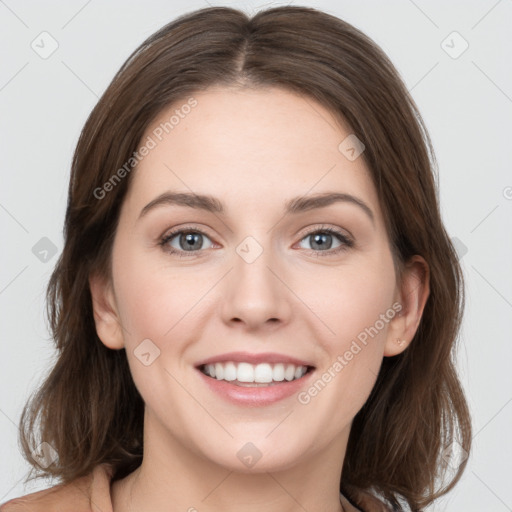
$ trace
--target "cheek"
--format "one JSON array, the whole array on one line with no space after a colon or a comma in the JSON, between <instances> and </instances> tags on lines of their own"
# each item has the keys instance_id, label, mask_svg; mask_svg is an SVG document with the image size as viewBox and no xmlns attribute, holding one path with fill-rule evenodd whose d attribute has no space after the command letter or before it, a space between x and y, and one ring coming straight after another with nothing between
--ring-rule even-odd
<instances>
[{"instance_id":1,"label":"cheek","mask_svg":"<svg viewBox=\"0 0 512 512\"><path fill-rule=\"evenodd\" d=\"M172 269L165 266L165 261L161 258L156 258L142 251L134 253L124 253L122 257L116 258L114 252L114 278L116 282L117 296L121 318L129 337L128 344L138 343L145 338L150 338L158 345L171 336L177 325L187 314L204 294L203 288L207 283L198 280L194 274L189 272L179 272L177 268Z\"/></svg>"},{"instance_id":2,"label":"cheek","mask_svg":"<svg viewBox=\"0 0 512 512\"><path fill-rule=\"evenodd\" d=\"M319 416L333 414L339 418L339 422L333 422L333 429L347 418L352 418L362 406L371 392L382 362L388 325L396 313L392 307L395 288L395 278L391 256L382 253L378 259L362 258L350 265L340 266L335 272L331 267L328 272L315 275L315 288L302 287L304 300L321 320L317 338L327 356L314 384L298 400L305 405L311 404Z\"/></svg>"},{"instance_id":3,"label":"cheek","mask_svg":"<svg viewBox=\"0 0 512 512\"><path fill-rule=\"evenodd\" d=\"M382 315L395 313L392 306L395 289L395 278L391 254L380 252L378 258L371 254L353 258L350 262L337 268L329 267L317 268L314 275L306 276L304 272L298 279L298 294L321 321L322 327L321 336L319 330L319 338L329 345L331 354L333 350L345 350L352 339L359 337L360 341L364 342L365 336L369 339L382 340L386 334L388 322L382 321Z\"/></svg>"},{"instance_id":4,"label":"cheek","mask_svg":"<svg viewBox=\"0 0 512 512\"><path fill-rule=\"evenodd\" d=\"M191 322L195 313L194 306L205 293L206 280L194 279L190 273L180 273L176 268L172 269L162 264L162 259L147 256L143 251L123 252L120 246L118 252L113 254L114 277L118 309L123 326L123 333L127 357L134 383L145 401L151 408L158 409L162 402L161 397L176 402L183 398L180 387L174 385L175 361L181 361L190 334Z\"/></svg>"}]
</instances>

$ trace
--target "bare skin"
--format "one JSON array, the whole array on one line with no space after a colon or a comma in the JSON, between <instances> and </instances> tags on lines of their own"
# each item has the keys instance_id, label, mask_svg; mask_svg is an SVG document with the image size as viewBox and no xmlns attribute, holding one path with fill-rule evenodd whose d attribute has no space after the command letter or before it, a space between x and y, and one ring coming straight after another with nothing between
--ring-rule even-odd
<instances>
[{"instance_id":1,"label":"bare skin","mask_svg":"<svg viewBox=\"0 0 512 512\"><path fill-rule=\"evenodd\" d=\"M115 350L125 348L133 378L145 402L143 463L136 471L112 485L114 512L213 511L236 512L356 511L345 499L340 505L339 484L351 422L371 392L383 358L393 356L406 349L417 329L429 292L427 263L418 255L408 263L401 283L397 283L389 241L375 188L362 157L351 162L337 147L351 131L338 123L327 110L317 103L280 89L232 90L217 88L193 95L198 105L155 146L137 167L122 209L113 249L113 282L103 282L97 275L90 278L97 332L104 345ZM375 322L397 302L401 308L347 363L320 392L302 404L295 395L263 407L245 407L229 403L206 386L194 365L202 359L231 351L276 352L310 361L319 377L347 352L358 335ZM142 209L160 194L167 191L213 195L224 204L224 214L170 204L157 206L139 218ZM346 201L296 213L284 213L285 203L291 198L333 192L355 195L373 211L373 221L360 205ZM163 247L158 242L174 228L205 233L194 251L187 251L178 234ZM146 367L133 352L145 338L159 348L161 354ZM263 456L251 468L244 465L236 453L250 441ZM236 250L248 236L263 250L250 264ZM163 112L148 129L142 141L177 108L176 104ZM322 230L328 226L353 240L353 246ZM322 247L315 243L316 232L325 236ZM166 251L170 246L185 257Z\"/></svg>"}]
</instances>

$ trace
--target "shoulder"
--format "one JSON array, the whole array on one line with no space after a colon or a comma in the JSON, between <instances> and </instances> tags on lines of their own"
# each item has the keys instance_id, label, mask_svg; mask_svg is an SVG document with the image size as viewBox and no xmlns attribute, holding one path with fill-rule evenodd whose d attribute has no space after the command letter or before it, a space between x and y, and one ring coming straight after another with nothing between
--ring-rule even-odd
<instances>
[{"instance_id":1,"label":"shoulder","mask_svg":"<svg viewBox=\"0 0 512 512\"><path fill-rule=\"evenodd\" d=\"M85 508L89 503L87 496L90 477L83 477L68 484L60 484L47 489L25 495L11 500L0 506L0 512L65 512L67 507L75 508L78 511L89 512L91 508Z\"/></svg>"},{"instance_id":2,"label":"shoulder","mask_svg":"<svg viewBox=\"0 0 512 512\"><path fill-rule=\"evenodd\" d=\"M0 512L93 512L92 503L97 506L101 503L102 512L112 512L109 488L111 472L109 466L104 464L96 467L92 472L69 483L56 485L50 488L18 497L0 505Z\"/></svg>"}]
</instances>

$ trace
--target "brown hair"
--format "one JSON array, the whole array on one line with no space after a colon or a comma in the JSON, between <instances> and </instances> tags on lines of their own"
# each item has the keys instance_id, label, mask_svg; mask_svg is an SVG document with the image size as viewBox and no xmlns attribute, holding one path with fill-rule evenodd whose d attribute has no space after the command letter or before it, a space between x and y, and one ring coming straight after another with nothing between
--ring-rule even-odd
<instances>
[{"instance_id":1,"label":"brown hair","mask_svg":"<svg viewBox=\"0 0 512 512\"><path fill-rule=\"evenodd\" d=\"M179 17L148 38L127 59L91 113L81 133L73 159L64 231L65 245L47 289L47 311L59 358L37 393L26 403L20 422L23 454L38 474L56 476L65 484L89 472L103 461L114 465L113 481L122 478L141 465L143 449L143 401L134 384L124 350L110 350L97 338L88 279L92 272L110 278L111 250L122 203L131 179L129 174L99 200L96 193L130 158L137 149L147 127L163 109L213 85L236 87L282 87L319 102L350 126L351 130L366 146L363 156L375 183L398 270L414 254L422 255L430 267L430 293L417 331L409 348L398 356L385 358L372 393L353 421L339 489L350 496L368 490L398 508L405 504L416 511L454 487L466 466L463 460L447 481L446 447L455 439L469 453L472 432L468 409L454 366L454 350L464 307L463 278L455 250L443 226L438 205L435 157L430 139L416 106L391 62L374 42L350 24L313 8L284 6L258 12L251 18L239 10L225 7L206 8ZM30 454L44 440L58 452L58 461L44 469Z\"/></svg>"}]
</instances>

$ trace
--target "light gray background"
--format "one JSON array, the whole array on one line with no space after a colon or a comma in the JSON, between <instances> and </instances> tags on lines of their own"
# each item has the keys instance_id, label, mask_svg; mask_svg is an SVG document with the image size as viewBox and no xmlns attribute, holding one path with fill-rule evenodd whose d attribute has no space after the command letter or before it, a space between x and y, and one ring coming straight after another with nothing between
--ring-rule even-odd
<instances>
[{"instance_id":1,"label":"light gray background","mask_svg":"<svg viewBox=\"0 0 512 512\"><path fill-rule=\"evenodd\" d=\"M474 447L463 481L430 511L512 511L512 375L510 371L512 315L512 172L512 73L511 64L512 2L508 0L452 1L396 0L392 2L366 1L298 1L290 3L323 9L350 22L374 39L392 59L417 103L429 129L439 162L440 198L444 222L451 237L456 237L467 282L467 303L458 362L474 420ZM21 482L28 468L17 449L17 425L22 406L55 358L44 315L44 290L63 243L62 233L72 152L87 116L124 60L146 37L182 13L207 6L210 2L149 0L134 2L83 0L47 2L0 0L0 55L1 161L0 220L2 231L2 264L0 268L0 292L2 352L0 378L0 502L50 485L45 479L24 487ZM53 54L44 60L30 46L43 30L49 32L59 45ZM43 263L31 250L43 236L55 243L57 253ZM248 12L284 2L259 3L255 1L214 3L242 8ZM451 34L455 30L470 44L466 51L454 59L445 50L458 54L464 42Z\"/></svg>"}]
</instances>

